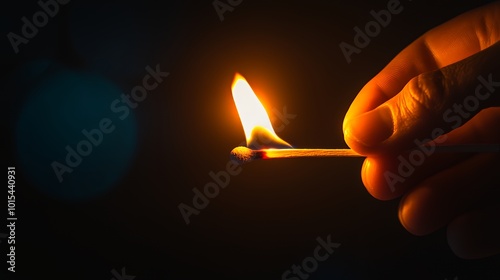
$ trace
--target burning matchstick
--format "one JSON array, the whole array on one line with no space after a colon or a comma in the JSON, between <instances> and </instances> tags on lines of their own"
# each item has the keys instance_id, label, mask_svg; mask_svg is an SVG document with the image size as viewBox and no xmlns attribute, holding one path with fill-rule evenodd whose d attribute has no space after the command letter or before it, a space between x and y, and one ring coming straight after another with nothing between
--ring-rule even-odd
<instances>
[{"instance_id":1,"label":"burning matchstick","mask_svg":"<svg viewBox=\"0 0 500 280\"><path fill-rule=\"evenodd\" d=\"M233 149L230 154L231 160L239 164L243 164L259 159L293 158L316 157L363 157L359 154L350 149L269 149L253 150L246 147L241 146Z\"/></svg>"},{"instance_id":2,"label":"burning matchstick","mask_svg":"<svg viewBox=\"0 0 500 280\"><path fill-rule=\"evenodd\" d=\"M254 150L241 146L233 149L230 154L231 160L241 165L242 164L261 159L297 158L322 157L366 157L350 149L266 149ZM434 152L441 153L496 153L500 152L500 145L491 144L491 145L483 144L485 145L465 145L443 146L434 146Z\"/></svg>"},{"instance_id":3,"label":"burning matchstick","mask_svg":"<svg viewBox=\"0 0 500 280\"><path fill-rule=\"evenodd\" d=\"M248 83L240 74L236 74L232 87L233 98L241 120L247 141L247 147L237 147L232 150L230 156L231 160L237 163L242 164L261 159L294 158L321 157L365 157L365 155L361 155L350 149L295 149L288 143L276 135L268 115L264 107L257 97ZM460 145L438 146L433 147L425 145L419 148L428 155L429 151L441 153L496 153L500 152L500 143L496 144L482 144ZM261 142L267 144L261 146Z\"/></svg>"}]
</instances>

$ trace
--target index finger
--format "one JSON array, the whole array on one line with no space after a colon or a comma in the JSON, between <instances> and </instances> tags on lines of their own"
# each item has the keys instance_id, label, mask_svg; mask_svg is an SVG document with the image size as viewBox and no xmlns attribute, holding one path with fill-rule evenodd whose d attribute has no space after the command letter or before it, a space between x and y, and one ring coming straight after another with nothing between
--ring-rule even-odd
<instances>
[{"instance_id":1,"label":"index finger","mask_svg":"<svg viewBox=\"0 0 500 280\"><path fill-rule=\"evenodd\" d=\"M497 22L500 17L500 0L465 13L427 32L412 43L401 52L380 72L364 86L352 103L344 119L344 126L353 117L372 110L391 98L402 90L405 85L414 77L420 74L441 68L459 61L491 46L500 39L500 27Z\"/></svg>"}]
</instances>

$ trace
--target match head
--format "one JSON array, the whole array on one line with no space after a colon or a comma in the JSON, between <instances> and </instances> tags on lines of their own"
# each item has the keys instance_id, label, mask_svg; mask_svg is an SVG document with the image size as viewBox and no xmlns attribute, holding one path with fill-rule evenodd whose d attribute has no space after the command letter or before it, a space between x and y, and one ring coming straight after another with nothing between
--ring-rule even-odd
<instances>
[{"instance_id":1,"label":"match head","mask_svg":"<svg viewBox=\"0 0 500 280\"><path fill-rule=\"evenodd\" d=\"M240 165L253 161L253 160L262 158L262 153L259 151L253 150L246 147L240 146L233 149L230 154L230 157L232 161Z\"/></svg>"}]
</instances>

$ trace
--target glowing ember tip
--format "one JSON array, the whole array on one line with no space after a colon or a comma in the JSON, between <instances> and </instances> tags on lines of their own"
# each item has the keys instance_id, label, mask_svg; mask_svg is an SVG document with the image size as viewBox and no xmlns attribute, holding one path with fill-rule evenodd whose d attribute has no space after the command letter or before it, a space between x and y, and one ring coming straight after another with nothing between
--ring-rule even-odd
<instances>
[{"instance_id":1,"label":"glowing ember tip","mask_svg":"<svg viewBox=\"0 0 500 280\"><path fill-rule=\"evenodd\" d=\"M246 163L253 161L253 160L261 158L260 154L258 151L252 150L246 147L241 146L233 149L230 154L230 159L234 162L240 165Z\"/></svg>"}]
</instances>

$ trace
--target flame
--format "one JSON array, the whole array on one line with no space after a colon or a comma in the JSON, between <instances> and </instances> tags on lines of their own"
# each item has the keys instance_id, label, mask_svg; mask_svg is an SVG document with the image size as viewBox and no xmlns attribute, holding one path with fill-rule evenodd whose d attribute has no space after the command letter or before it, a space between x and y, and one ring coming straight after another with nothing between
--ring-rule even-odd
<instances>
[{"instance_id":1,"label":"flame","mask_svg":"<svg viewBox=\"0 0 500 280\"><path fill-rule=\"evenodd\" d=\"M255 149L268 148L289 148L292 146L278 137L273 128L269 117L265 109L244 77L237 73L236 74L232 86L232 91L233 97L240 119L242 123L248 147Z\"/></svg>"}]
</instances>

